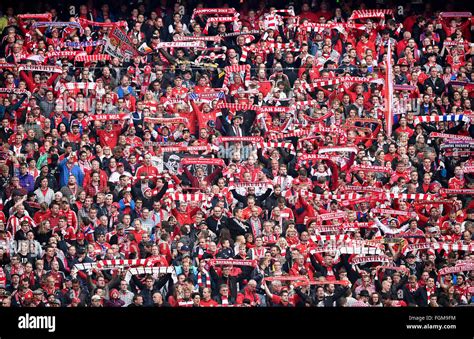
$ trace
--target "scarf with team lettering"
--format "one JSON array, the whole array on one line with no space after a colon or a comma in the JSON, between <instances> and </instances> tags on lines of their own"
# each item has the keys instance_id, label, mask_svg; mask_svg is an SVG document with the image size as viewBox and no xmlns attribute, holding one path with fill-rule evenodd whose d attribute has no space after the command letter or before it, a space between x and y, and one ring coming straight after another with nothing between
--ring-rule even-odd
<instances>
[{"instance_id":1,"label":"scarf with team lettering","mask_svg":"<svg viewBox=\"0 0 474 339\"><path fill-rule=\"evenodd\" d=\"M59 66L39 65L21 65L18 67L18 71L24 71L43 72L58 73L62 73L62 68Z\"/></svg>"},{"instance_id":2,"label":"scarf with team lettering","mask_svg":"<svg viewBox=\"0 0 474 339\"><path fill-rule=\"evenodd\" d=\"M389 209L373 208L371 211L376 214L385 214L401 216L407 216L407 217L411 216L412 212L408 211L404 211Z\"/></svg>"},{"instance_id":3,"label":"scarf with team lettering","mask_svg":"<svg viewBox=\"0 0 474 339\"><path fill-rule=\"evenodd\" d=\"M383 255L374 255L372 256L358 256L354 257L349 261L352 265L356 265L368 263L377 262L386 263L390 263L391 259L387 256Z\"/></svg>"},{"instance_id":4,"label":"scarf with team lettering","mask_svg":"<svg viewBox=\"0 0 474 339\"><path fill-rule=\"evenodd\" d=\"M217 140L218 143L235 142L246 142L257 143L261 143L263 142L263 138L258 136L224 136L222 137L218 137Z\"/></svg>"},{"instance_id":5,"label":"scarf with team lettering","mask_svg":"<svg viewBox=\"0 0 474 339\"><path fill-rule=\"evenodd\" d=\"M79 90L95 90L96 86L97 86L95 82L69 82L65 83L61 83L60 85L60 89L62 93L64 90L74 91Z\"/></svg>"},{"instance_id":6,"label":"scarf with team lettering","mask_svg":"<svg viewBox=\"0 0 474 339\"><path fill-rule=\"evenodd\" d=\"M74 57L80 53L84 53L80 51L51 51L53 52L48 52L46 55L48 59L57 58L65 58Z\"/></svg>"},{"instance_id":7,"label":"scarf with team lettering","mask_svg":"<svg viewBox=\"0 0 474 339\"><path fill-rule=\"evenodd\" d=\"M68 47L78 48L89 47L95 47L100 45L104 45L106 41L102 39L100 40L93 41L89 41L77 42L67 41L63 43L63 46Z\"/></svg>"},{"instance_id":8,"label":"scarf with team lettering","mask_svg":"<svg viewBox=\"0 0 474 339\"><path fill-rule=\"evenodd\" d=\"M148 117L144 117L144 122L150 122L154 124L178 124L182 123L186 124L188 123L188 119L184 117L166 118L158 118Z\"/></svg>"},{"instance_id":9,"label":"scarf with team lettering","mask_svg":"<svg viewBox=\"0 0 474 339\"><path fill-rule=\"evenodd\" d=\"M234 22L238 20L239 13L234 13L234 16L229 16L223 17L219 16L215 17L211 17L207 18L205 28L204 26L203 33L205 34L209 33L208 32L209 25L215 22L217 23Z\"/></svg>"},{"instance_id":10,"label":"scarf with team lettering","mask_svg":"<svg viewBox=\"0 0 474 339\"><path fill-rule=\"evenodd\" d=\"M326 147L320 147L318 151L319 154L329 153L342 152L358 153L358 148L354 146L328 146Z\"/></svg>"},{"instance_id":11,"label":"scarf with team lettering","mask_svg":"<svg viewBox=\"0 0 474 339\"><path fill-rule=\"evenodd\" d=\"M123 113L121 114L98 114L89 116L88 119L90 121L99 121L118 120L125 120L129 119L131 115L128 113Z\"/></svg>"},{"instance_id":12,"label":"scarf with team lettering","mask_svg":"<svg viewBox=\"0 0 474 339\"><path fill-rule=\"evenodd\" d=\"M442 269L441 268L438 272L439 275L444 275L462 272L465 271L470 271L474 270L474 262L472 262L468 263L456 264L456 266L450 267L446 267Z\"/></svg>"},{"instance_id":13,"label":"scarf with team lettering","mask_svg":"<svg viewBox=\"0 0 474 339\"><path fill-rule=\"evenodd\" d=\"M474 189L446 189L442 188L441 190L440 188L440 194L444 196L449 195L471 195L471 197L474 193Z\"/></svg>"},{"instance_id":14,"label":"scarf with team lettering","mask_svg":"<svg viewBox=\"0 0 474 339\"><path fill-rule=\"evenodd\" d=\"M160 42L158 43L156 48L158 49L165 48L198 48L203 47L202 41L174 41L172 42Z\"/></svg>"},{"instance_id":15,"label":"scarf with team lettering","mask_svg":"<svg viewBox=\"0 0 474 339\"><path fill-rule=\"evenodd\" d=\"M57 27L55 28L61 27L72 28L82 30L82 29L81 25L77 22L35 22L32 26L32 28L37 29L35 28L53 27Z\"/></svg>"},{"instance_id":16,"label":"scarf with team lettering","mask_svg":"<svg viewBox=\"0 0 474 339\"><path fill-rule=\"evenodd\" d=\"M450 134L445 133L431 132L429 136L431 138L440 138L456 140L470 140L468 141L474 140L474 139L469 136L460 135Z\"/></svg>"},{"instance_id":17,"label":"scarf with team lettering","mask_svg":"<svg viewBox=\"0 0 474 339\"><path fill-rule=\"evenodd\" d=\"M348 185L344 187L344 190L347 192L355 192L374 193L384 193L384 190L381 188L370 186L362 186Z\"/></svg>"},{"instance_id":18,"label":"scarf with team lettering","mask_svg":"<svg viewBox=\"0 0 474 339\"><path fill-rule=\"evenodd\" d=\"M221 166L225 166L224 160L223 159L213 158L185 158L181 159L181 164L184 165L206 165Z\"/></svg>"},{"instance_id":19,"label":"scarf with team lettering","mask_svg":"<svg viewBox=\"0 0 474 339\"><path fill-rule=\"evenodd\" d=\"M210 259L209 261L209 265L212 266L220 266L224 265L224 266L228 265L241 266L247 266L254 267L258 264L256 260L249 260L229 259Z\"/></svg>"},{"instance_id":20,"label":"scarf with team lettering","mask_svg":"<svg viewBox=\"0 0 474 339\"><path fill-rule=\"evenodd\" d=\"M445 18L453 18L451 17L460 18L470 18L472 17L472 13L470 12L441 12L440 15L440 17Z\"/></svg>"},{"instance_id":21,"label":"scarf with team lettering","mask_svg":"<svg viewBox=\"0 0 474 339\"><path fill-rule=\"evenodd\" d=\"M160 153L161 152L190 152L209 151L213 151L219 148L213 145L205 145L203 146L164 146L159 148Z\"/></svg>"},{"instance_id":22,"label":"scarf with team lettering","mask_svg":"<svg viewBox=\"0 0 474 339\"><path fill-rule=\"evenodd\" d=\"M237 13L235 9L236 8L198 8L200 9L195 8L192 14L191 19L192 21L196 15L206 15L204 16L213 15L236 15Z\"/></svg>"},{"instance_id":23,"label":"scarf with team lettering","mask_svg":"<svg viewBox=\"0 0 474 339\"><path fill-rule=\"evenodd\" d=\"M386 173L391 174L394 172L391 167L383 166L363 165L354 165L348 170L351 172L356 172L360 171L367 172Z\"/></svg>"},{"instance_id":24,"label":"scarf with team lettering","mask_svg":"<svg viewBox=\"0 0 474 339\"><path fill-rule=\"evenodd\" d=\"M0 93L17 94L29 94L29 93L26 89L10 88L0 88Z\"/></svg>"}]
</instances>

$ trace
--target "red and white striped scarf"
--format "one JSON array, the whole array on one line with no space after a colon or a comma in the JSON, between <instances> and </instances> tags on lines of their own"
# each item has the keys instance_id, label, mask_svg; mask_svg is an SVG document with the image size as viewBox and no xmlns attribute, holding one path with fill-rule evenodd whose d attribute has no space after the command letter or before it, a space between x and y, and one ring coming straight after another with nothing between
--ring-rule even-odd
<instances>
[{"instance_id":1,"label":"red and white striped scarf","mask_svg":"<svg viewBox=\"0 0 474 339\"><path fill-rule=\"evenodd\" d=\"M76 54L74 61L77 62L92 62L103 61L107 61L111 60L111 56L108 54L96 54L92 55L82 54L78 54L77 56Z\"/></svg>"},{"instance_id":2,"label":"red and white striped scarf","mask_svg":"<svg viewBox=\"0 0 474 339\"><path fill-rule=\"evenodd\" d=\"M315 91L315 90L320 88L321 87L337 85L341 83L341 82L340 78L319 78L321 79L316 79L316 81L312 81L311 83L303 83L302 86L305 89L309 92Z\"/></svg>"},{"instance_id":3,"label":"red and white striped scarf","mask_svg":"<svg viewBox=\"0 0 474 339\"><path fill-rule=\"evenodd\" d=\"M385 15L393 15L393 10L391 9L370 9L366 10L354 10L348 20L362 19L371 18L384 18Z\"/></svg>"},{"instance_id":4,"label":"red and white striped scarf","mask_svg":"<svg viewBox=\"0 0 474 339\"><path fill-rule=\"evenodd\" d=\"M69 82L65 83L62 83L60 89L62 93L65 90L75 91L76 90L95 90L97 86L95 82Z\"/></svg>"},{"instance_id":5,"label":"red and white striped scarf","mask_svg":"<svg viewBox=\"0 0 474 339\"><path fill-rule=\"evenodd\" d=\"M311 236L311 240L316 243L317 242L336 242L336 243L340 242L344 242L349 239L349 235L345 234L337 234L335 235L319 235Z\"/></svg>"},{"instance_id":6,"label":"red and white striped scarf","mask_svg":"<svg viewBox=\"0 0 474 339\"><path fill-rule=\"evenodd\" d=\"M196 202L200 202L205 200L207 199L207 195L203 193L167 193L165 196L170 198L171 200L176 201Z\"/></svg>"},{"instance_id":7,"label":"red and white striped scarf","mask_svg":"<svg viewBox=\"0 0 474 339\"><path fill-rule=\"evenodd\" d=\"M338 152L345 152L356 153L358 152L358 148L354 146L328 146L326 147L321 147L318 149L318 153L320 154Z\"/></svg>"},{"instance_id":8,"label":"red and white striped scarf","mask_svg":"<svg viewBox=\"0 0 474 339\"><path fill-rule=\"evenodd\" d=\"M104 22L96 22L81 18L79 18L79 22L83 27L86 26L93 26L106 28L121 27L125 28L129 26L128 25L126 21L110 22L112 23Z\"/></svg>"},{"instance_id":9,"label":"red and white striped scarf","mask_svg":"<svg viewBox=\"0 0 474 339\"><path fill-rule=\"evenodd\" d=\"M230 74L233 73L238 73L245 72L244 84L246 84L250 82L250 68L251 68L249 64L245 65L239 65L225 66L224 70L226 74L224 79L223 86L227 88L228 82L229 84Z\"/></svg>"},{"instance_id":10,"label":"red and white striped scarf","mask_svg":"<svg viewBox=\"0 0 474 339\"><path fill-rule=\"evenodd\" d=\"M416 200L424 200L426 201L438 199L435 195L429 194L416 194L396 193L386 193L384 194L386 199L395 199Z\"/></svg>"},{"instance_id":11,"label":"red and white striped scarf","mask_svg":"<svg viewBox=\"0 0 474 339\"><path fill-rule=\"evenodd\" d=\"M17 17L26 20L31 20L29 19L37 20L41 20L48 21L48 22L52 20L52 14L50 13L32 14L27 13L25 14L18 14Z\"/></svg>"},{"instance_id":12,"label":"red and white striped scarf","mask_svg":"<svg viewBox=\"0 0 474 339\"><path fill-rule=\"evenodd\" d=\"M204 272L199 272L197 275L197 283L199 287L206 287L210 288L211 286L210 276L208 272L204 270ZM203 276L204 278L204 283L203 280Z\"/></svg>"},{"instance_id":13,"label":"red and white striped scarf","mask_svg":"<svg viewBox=\"0 0 474 339\"><path fill-rule=\"evenodd\" d=\"M294 148L293 144L289 142L262 142L257 144L257 148L261 148L265 149L270 148L284 148L288 150L290 154L296 155L296 151Z\"/></svg>"}]
</instances>

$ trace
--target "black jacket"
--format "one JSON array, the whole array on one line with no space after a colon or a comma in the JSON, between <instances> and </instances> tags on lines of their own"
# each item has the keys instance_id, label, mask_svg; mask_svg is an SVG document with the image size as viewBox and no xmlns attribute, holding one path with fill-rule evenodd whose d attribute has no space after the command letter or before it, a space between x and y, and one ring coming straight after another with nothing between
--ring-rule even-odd
<instances>
[{"instance_id":1,"label":"black jacket","mask_svg":"<svg viewBox=\"0 0 474 339\"><path fill-rule=\"evenodd\" d=\"M321 299L318 299L317 296L312 293L309 295L303 293L299 287L295 289L296 292L300 298L304 300L305 303L309 303L312 306L321 306L320 304L322 301L323 307L335 307L335 303L339 298L345 294L349 287L345 287L336 287L334 294L330 296L326 296Z\"/></svg>"}]
</instances>

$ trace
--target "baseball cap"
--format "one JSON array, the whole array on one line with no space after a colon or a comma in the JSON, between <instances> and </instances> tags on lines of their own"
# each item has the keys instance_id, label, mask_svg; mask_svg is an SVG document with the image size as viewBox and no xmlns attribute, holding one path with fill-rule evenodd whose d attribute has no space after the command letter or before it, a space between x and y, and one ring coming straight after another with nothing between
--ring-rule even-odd
<instances>
[{"instance_id":1,"label":"baseball cap","mask_svg":"<svg viewBox=\"0 0 474 339\"><path fill-rule=\"evenodd\" d=\"M99 301L103 298L99 297L101 296L96 295L92 296L91 300L94 301Z\"/></svg>"}]
</instances>

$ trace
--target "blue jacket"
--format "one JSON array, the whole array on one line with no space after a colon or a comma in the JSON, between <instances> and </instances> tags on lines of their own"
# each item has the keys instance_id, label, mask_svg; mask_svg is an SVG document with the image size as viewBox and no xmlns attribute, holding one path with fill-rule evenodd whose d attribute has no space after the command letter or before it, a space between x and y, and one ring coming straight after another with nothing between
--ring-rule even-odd
<instances>
[{"instance_id":1,"label":"blue jacket","mask_svg":"<svg viewBox=\"0 0 474 339\"><path fill-rule=\"evenodd\" d=\"M78 165L74 165L70 170L67 166L67 163L68 159L66 158L59 163L60 175L59 181L60 187L63 187L67 185L69 176L72 174L76 179L78 185L81 186L83 185L84 174L80 167Z\"/></svg>"}]
</instances>

